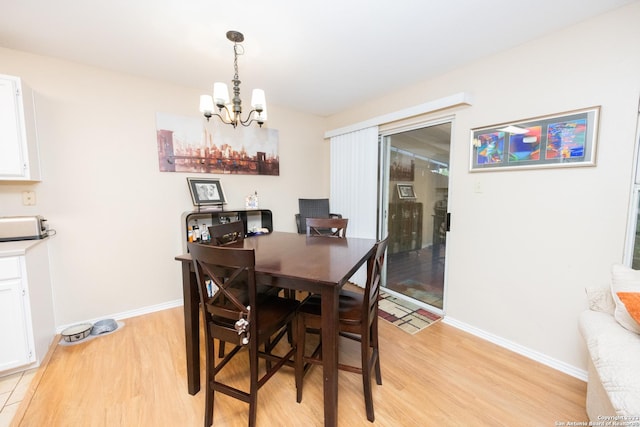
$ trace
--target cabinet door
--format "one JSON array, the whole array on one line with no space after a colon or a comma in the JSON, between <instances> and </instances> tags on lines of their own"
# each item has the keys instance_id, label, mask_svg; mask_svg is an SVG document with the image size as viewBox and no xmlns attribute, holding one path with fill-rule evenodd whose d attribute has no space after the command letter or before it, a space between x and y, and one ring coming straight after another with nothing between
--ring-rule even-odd
<instances>
[{"instance_id":1,"label":"cabinet door","mask_svg":"<svg viewBox=\"0 0 640 427\"><path fill-rule=\"evenodd\" d=\"M20 78L12 76L0 75L0 180L23 181L37 181L41 180L40 171L40 164L37 143L37 134L35 122L35 114L33 93L29 87L23 84Z\"/></svg>"},{"instance_id":2,"label":"cabinet door","mask_svg":"<svg viewBox=\"0 0 640 427\"><path fill-rule=\"evenodd\" d=\"M22 129L21 108L19 104L18 89L17 81L9 78L2 78L0 75L0 176L7 177L22 177L25 173L25 167L27 159Z\"/></svg>"},{"instance_id":3,"label":"cabinet door","mask_svg":"<svg viewBox=\"0 0 640 427\"><path fill-rule=\"evenodd\" d=\"M25 290L22 283L20 257L6 257L0 259L0 343L0 372L24 365L35 361L35 356L32 350L30 335L31 326L28 321Z\"/></svg>"}]
</instances>

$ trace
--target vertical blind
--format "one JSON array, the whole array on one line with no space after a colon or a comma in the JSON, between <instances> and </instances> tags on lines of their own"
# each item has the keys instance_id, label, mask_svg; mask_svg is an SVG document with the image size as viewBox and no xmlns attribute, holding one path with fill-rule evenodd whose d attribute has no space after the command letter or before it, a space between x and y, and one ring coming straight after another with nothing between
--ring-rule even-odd
<instances>
[{"instance_id":1,"label":"vertical blind","mask_svg":"<svg viewBox=\"0 0 640 427\"><path fill-rule=\"evenodd\" d=\"M378 152L378 127L375 126L331 137L330 207L332 212L340 213L344 217L349 219L347 230L347 237L376 238L377 220ZM350 280L362 287L366 280L366 264Z\"/></svg>"}]
</instances>

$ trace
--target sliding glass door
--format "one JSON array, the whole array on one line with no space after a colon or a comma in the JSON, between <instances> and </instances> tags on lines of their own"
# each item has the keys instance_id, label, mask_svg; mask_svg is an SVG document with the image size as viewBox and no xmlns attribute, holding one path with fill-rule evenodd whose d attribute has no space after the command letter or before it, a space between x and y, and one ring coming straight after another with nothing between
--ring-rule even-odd
<instances>
[{"instance_id":1,"label":"sliding glass door","mask_svg":"<svg viewBox=\"0 0 640 427\"><path fill-rule=\"evenodd\" d=\"M448 213L447 204L449 184L448 174L451 133L451 121L381 135L381 189L379 197L381 201L381 235L388 233L389 239L386 268L386 291L408 298L435 312L442 313L444 301L446 246L448 223Z\"/></svg>"}]
</instances>

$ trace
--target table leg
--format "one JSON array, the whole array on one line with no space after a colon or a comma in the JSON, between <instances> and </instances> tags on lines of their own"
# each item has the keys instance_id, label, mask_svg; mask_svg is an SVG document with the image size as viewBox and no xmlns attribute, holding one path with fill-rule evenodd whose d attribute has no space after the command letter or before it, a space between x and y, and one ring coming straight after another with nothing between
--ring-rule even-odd
<instances>
[{"instance_id":1,"label":"table leg","mask_svg":"<svg viewBox=\"0 0 640 427\"><path fill-rule=\"evenodd\" d=\"M200 390L200 380L199 323L199 299L195 275L191 271L191 262L183 261L182 266L183 294L183 303L185 332L186 354L187 372L188 390L189 394L194 395Z\"/></svg>"},{"instance_id":2,"label":"table leg","mask_svg":"<svg viewBox=\"0 0 640 427\"><path fill-rule=\"evenodd\" d=\"M337 323L338 319L339 286L327 286L322 291L321 309L322 313L322 347L324 404L324 423L325 427L337 427L338 382L338 327Z\"/></svg>"}]
</instances>

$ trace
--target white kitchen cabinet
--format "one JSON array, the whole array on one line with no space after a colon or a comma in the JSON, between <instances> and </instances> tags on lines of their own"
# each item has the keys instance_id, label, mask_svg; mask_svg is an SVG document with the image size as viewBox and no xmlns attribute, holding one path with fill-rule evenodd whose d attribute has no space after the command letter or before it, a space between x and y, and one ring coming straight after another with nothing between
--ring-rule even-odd
<instances>
[{"instance_id":1,"label":"white kitchen cabinet","mask_svg":"<svg viewBox=\"0 0 640 427\"><path fill-rule=\"evenodd\" d=\"M0 372L30 363L35 361L35 355L32 336L26 332L31 329L29 307L25 298L26 291L23 285L21 256L0 258L0 325L0 339L3 344L0 350Z\"/></svg>"},{"instance_id":2,"label":"white kitchen cabinet","mask_svg":"<svg viewBox=\"0 0 640 427\"><path fill-rule=\"evenodd\" d=\"M55 335L52 293L49 275L48 248L46 240L34 241L6 242L0 244L0 343L0 376L22 370L38 366L44 358Z\"/></svg>"},{"instance_id":3,"label":"white kitchen cabinet","mask_svg":"<svg viewBox=\"0 0 640 427\"><path fill-rule=\"evenodd\" d=\"M33 92L19 77L0 75L0 180L21 181L39 181L41 178L35 119Z\"/></svg>"}]
</instances>

